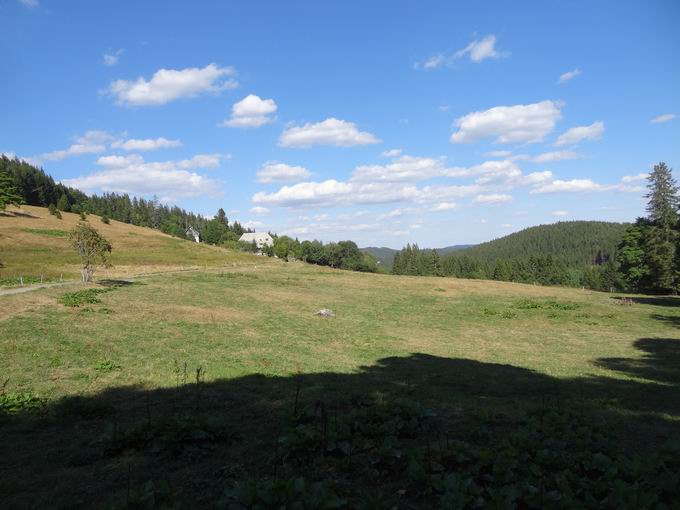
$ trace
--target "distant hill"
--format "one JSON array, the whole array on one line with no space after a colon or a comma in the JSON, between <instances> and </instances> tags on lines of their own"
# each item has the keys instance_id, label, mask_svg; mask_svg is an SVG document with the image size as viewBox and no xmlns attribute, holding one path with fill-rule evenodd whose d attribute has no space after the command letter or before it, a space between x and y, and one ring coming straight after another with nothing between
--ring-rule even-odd
<instances>
[{"instance_id":1,"label":"distant hill","mask_svg":"<svg viewBox=\"0 0 680 510\"><path fill-rule=\"evenodd\" d=\"M386 247L367 247L360 249L364 252L369 253L375 257L379 261L381 266L389 269L392 267L395 255L399 250ZM440 256L447 255L458 250L466 249L475 245L453 245L442 248L436 248L436 250Z\"/></svg>"},{"instance_id":2,"label":"distant hill","mask_svg":"<svg viewBox=\"0 0 680 510\"><path fill-rule=\"evenodd\" d=\"M482 264L492 266L498 259L527 259L532 256L551 255L569 267L582 267L596 264L616 255L616 250L625 230L629 224L597 221L569 221L531 227L498 239L477 245L460 251L452 256L467 256Z\"/></svg>"}]
</instances>

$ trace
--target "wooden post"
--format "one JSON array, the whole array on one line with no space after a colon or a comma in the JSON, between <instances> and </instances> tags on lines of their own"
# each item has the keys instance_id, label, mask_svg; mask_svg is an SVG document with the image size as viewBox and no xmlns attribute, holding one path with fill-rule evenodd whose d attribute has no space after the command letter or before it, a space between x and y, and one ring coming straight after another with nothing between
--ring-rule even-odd
<instances>
[{"instance_id":1,"label":"wooden post","mask_svg":"<svg viewBox=\"0 0 680 510\"><path fill-rule=\"evenodd\" d=\"M23 286L23 276L20 275L20 286Z\"/></svg>"}]
</instances>

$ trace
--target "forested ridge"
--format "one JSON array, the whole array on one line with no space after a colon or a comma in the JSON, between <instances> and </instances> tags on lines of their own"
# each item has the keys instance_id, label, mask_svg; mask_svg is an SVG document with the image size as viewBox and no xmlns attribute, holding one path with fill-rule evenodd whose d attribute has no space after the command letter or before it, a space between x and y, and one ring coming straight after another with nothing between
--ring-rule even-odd
<instances>
[{"instance_id":1,"label":"forested ridge","mask_svg":"<svg viewBox=\"0 0 680 510\"><path fill-rule=\"evenodd\" d=\"M582 286L597 290L614 290L676 294L680 287L680 200L679 189L669 167L664 163L658 163L647 177L647 217L637 219L634 224L582 221L565 222L529 228L511 235L442 257L434 250L422 250L416 245L408 245L395 255L392 274L449 276L552 285Z\"/></svg>"},{"instance_id":2,"label":"forested ridge","mask_svg":"<svg viewBox=\"0 0 680 510\"><path fill-rule=\"evenodd\" d=\"M579 267L604 264L609 258L616 256L618 246L629 224L597 221L566 221L547 225L534 226L498 239L471 247L453 255L454 257L464 255L484 264L493 264L500 259L527 259L531 256L552 256L569 267Z\"/></svg>"},{"instance_id":3,"label":"forested ridge","mask_svg":"<svg viewBox=\"0 0 680 510\"><path fill-rule=\"evenodd\" d=\"M127 194L107 193L100 195L88 195L77 189L55 182L53 178L42 170L22 160L9 158L3 155L0 159L0 175L10 175L14 191L19 198L13 202L36 206L47 207L61 211L80 213L90 213L122 222L144 227L152 228L177 237L186 238L186 229L191 226L199 232L202 240L211 244L221 244L226 241L236 242L243 233L251 231L245 228L237 221L230 223L222 208L212 220L177 207L164 204L155 199L149 200L143 198L131 197Z\"/></svg>"}]
</instances>

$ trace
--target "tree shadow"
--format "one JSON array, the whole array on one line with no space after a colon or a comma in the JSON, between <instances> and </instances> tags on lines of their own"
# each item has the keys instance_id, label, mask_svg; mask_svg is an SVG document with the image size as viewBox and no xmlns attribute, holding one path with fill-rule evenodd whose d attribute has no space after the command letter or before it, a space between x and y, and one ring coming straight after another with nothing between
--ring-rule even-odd
<instances>
[{"instance_id":1,"label":"tree shadow","mask_svg":"<svg viewBox=\"0 0 680 510\"><path fill-rule=\"evenodd\" d=\"M620 296L614 296L610 299L621 301L624 299L630 299L635 304L640 304L660 306L671 307L680 307L680 296L647 296L643 297L639 296L632 297Z\"/></svg>"},{"instance_id":2,"label":"tree shadow","mask_svg":"<svg viewBox=\"0 0 680 510\"><path fill-rule=\"evenodd\" d=\"M100 286L112 288L125 287L136 285L140 285L141 282L119 279L96 279L96 284Z\"/></svg>"},{"instance_id":3,"label":"tree shadow","mask_svg":"<svg viewBox=\"0 0 680 510\"><path fill-rule=\"evenodd\" d=\"M654 449L654 441L666 439L680 430L680 340L668 338L642 338L634 344L644 355L639 358L610 358L595 360L596 366L612 371L612 377L555 378L526 368L417 353L404 357L387 357L351 373L328 372L285 376L252 375L203 382L201 372L191 367L175 366L176 387L149 389L139 386L112 387L96 394L65 398L38 412L22 411L0 422L0 493L10 495L4 502L8 508L64 508L96 506L121 489L156 478L171 482L183 504L190 507L212 506L217 496L213 485L227 473L268 474L277 435L303 405L315 404L331 415L342 413L351 405L360 405L364 399L388 399L406 396L436 409L446 430L453 435L470 425L466 417L479 412L505 416L510 424L531 407L589 402L609 402L603 412L615 415L622 434L639 447ZM184 425L207 419L220 419L222 433L204 432L195 437L195 430ZM148 431L134 436L140 424Z\"/></svg>"},{"instance_id":4,"label":"tree shadow","mask_svg":"<svg viewBox=\"0 0 680 510\"><path fill-rule=\"evenodd\" d=\"M14 211L0 211L0 216L11 217L19 217L33 219L39 219L40 217L32 214L28 212Z\"/></svg>"},{"instance_id":5,"label":"tree shadow","mask_svg":"<svg viewBox=\"0 0 680 510\"><path fill-rule=\"evenodd\" d=\"M665 315L657 314L652 314L650 318L664 322L670 325L675 327L680 328L680 316Z\"/></svg>"}]
</instances>

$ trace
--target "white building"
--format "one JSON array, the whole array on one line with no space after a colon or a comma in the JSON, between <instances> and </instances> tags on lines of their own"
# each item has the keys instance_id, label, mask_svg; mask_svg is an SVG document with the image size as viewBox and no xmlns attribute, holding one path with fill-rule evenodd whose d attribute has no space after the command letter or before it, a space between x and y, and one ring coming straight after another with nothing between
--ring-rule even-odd
<instances>
[{"instance_id":1,"label":"white building","mask_svg":"<svg viewBox=\"0 0 680 510\"><path fill-rule=\"evenodd\" d=\"M198 243L200 242L200 235L198 231L196 230L191 226L190 226L186 229L185 234L186 236L194 239L195 242Z\"/></svg>"},{"instance_id":2,"label":"white building","mask_svg":"<svg viewBox=\"0 0 680 510\"><path fill-rule=\"evenodd\" d=\"M273 238L267 233L245 233L240 237L239 241L249 243L255 242L257 247L260 252L264 246L273 246Z\"/></svg>"}]
</instances>

